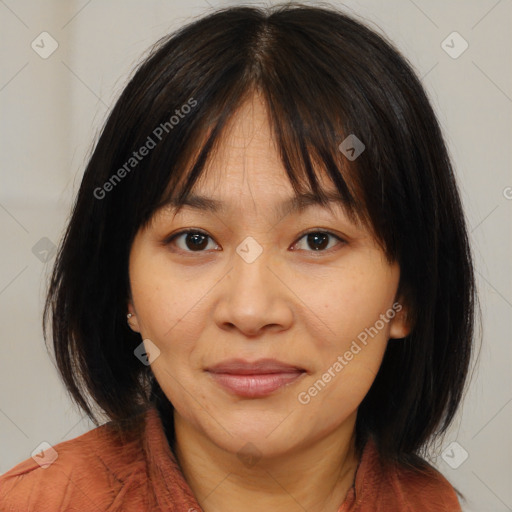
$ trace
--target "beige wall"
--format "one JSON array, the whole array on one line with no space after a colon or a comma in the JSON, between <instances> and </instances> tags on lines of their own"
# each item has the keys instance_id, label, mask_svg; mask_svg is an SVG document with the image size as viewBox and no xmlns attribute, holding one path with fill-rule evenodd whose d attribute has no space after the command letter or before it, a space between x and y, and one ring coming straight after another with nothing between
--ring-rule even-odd
<instances>
[{"instance_id":1,"label":"beige wall","mask_svg":"<svg viewBox=\"0 0 512 512\"><path fill-rule=\"evenodd\" d=\"M89 430L92 425L74 410L45 351L40 326L42 300L51 258L52 243L58 242L91 145L111 105L137 60L158 37L216 5L233 5L238 2L163 0L62 1L6 0L0 3L0 51L2 55L0 82L0 236L2 250L0 272L0 324L3 356L0 360L0 473L27 458L42 440L54 444ZM469 498L464 511L495 512L512 510L512 385L511 380L512 354L510 338L512 313L511 230L512 208L511 137L512 88L511 27L512 4L509 0L433 1L419 0L345 1L346 11L376 23L403 51L421 75L439 116L459 176L476 258L484 324L482 357L463 408L435 459L437 467ZM440 43L455 30L469 43L467 50L455 60L444 51ZM455 470L440 454L455 440L458 444L451 456L460 457L462 447L470 456ZM30 47L34 38L43 54L51 48L51 41L35 39L44 30L58 42L58 49L44 60ZM49 262L40 261L48 253ZM462 42L455 41L454 52Z\"/></svg>"}]
</instances>

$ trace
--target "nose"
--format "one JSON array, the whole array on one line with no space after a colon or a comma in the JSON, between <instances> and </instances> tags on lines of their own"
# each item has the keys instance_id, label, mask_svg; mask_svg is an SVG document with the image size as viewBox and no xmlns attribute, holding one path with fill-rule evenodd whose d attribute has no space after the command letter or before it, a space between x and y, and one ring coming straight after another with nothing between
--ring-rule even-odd
<instances>
[{"instance_id":1,"label":"nose","mask_svg":"<svg viewBox=\"0 0 512 512\"><path fill-rule=\"evenodd\" d=\"M292 302L293 294L287 285L285 276L282 275L282 266L278 265L270 250L264 249L252 262L250 258L244 258L238 253L233 254L233 266L216 289L219 295L214 314L214 319L220 328L226 330L233 330L237 329L246 336L256 337L268 331L277 332L288 329L293 321L293 313Z\"/></svg>"}]
</instances>

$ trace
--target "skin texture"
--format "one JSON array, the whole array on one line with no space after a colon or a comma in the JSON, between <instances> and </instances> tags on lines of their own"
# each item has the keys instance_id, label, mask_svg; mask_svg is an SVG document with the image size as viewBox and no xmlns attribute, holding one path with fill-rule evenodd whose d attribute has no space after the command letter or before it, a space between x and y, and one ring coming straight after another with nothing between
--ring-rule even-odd
<instances>
[{"instance_id":1,"label":"skin texture","mask_svg":"<svg viewBox=\"0 0 512 512\"><path fill-rule=\"evenodd\" d=\"M331 211L316 205L301 212L274 214L274 207L294 194L273 141L264 104L256 94L234 114L221 146L193 191L227 202L226 211L213 213L186 208L174 218L172 209L158 211L148 229L139 231L131 248L129 269L131 286L130 327L157 346L161 353L150 366L168 399L173 403L178 459L188 482L205 512L236 510L337 511L353 481L358 461L354 448L354 431L357 409L374 380L389 339L408 335L405 304L362 348L307 404L299 403L298 394L308 390L349 348L358 335L373 324L401 298L396 296L400 274L397 264L388 265L381 250L366 229L351 222L338 204ZM227 392L214 381L204 368L231 358L255 359L274 358L307 370L298 380L263 398L243 398ZM168 236L187 228L197 228L209 234L201 251L194 250L194 241L184 234L165 245ZM248 235L256 240L263 252L249 264L235 250ZM331 232L346 241L330 236L321 251L302 234L312 230L318 233ZM327 190L336 190L327 180L321 182ZM253 453L253 459L240 456Z\"/></svg>"}]
</instances>

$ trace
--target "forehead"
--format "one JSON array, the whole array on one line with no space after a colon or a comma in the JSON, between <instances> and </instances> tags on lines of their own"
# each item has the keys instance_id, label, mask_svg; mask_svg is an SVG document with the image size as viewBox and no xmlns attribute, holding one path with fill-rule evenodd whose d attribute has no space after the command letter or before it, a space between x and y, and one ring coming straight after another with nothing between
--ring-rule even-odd
<instances>
[{"instance_id":1,"label":"forehead","mask_svg":"<svg viewBox=\"0 0 512 512\"><path fill-rule=\"evenodd\" d=\"M276 187L285 190L290 187L275 139L265 103L260 95L255 94L250 97L233 113L206 162L205 171L199 179L196 186L206 189L228 184L230 189L248 182L253 186L262 185Z\"/></svg>"},{"instance_id":2,"label":"forehead","mask_svg":"<svg viewBox=\"0 0 512 512\"><path fill-rule=\"evenodd\" d=\"M340 211L348 215L343 202L337 192L326 192L326 197L321 198L310 192L303 192L301 193L292 195L274 200L269 200L265 203L272 215L278 218L295 213L301 213L312 207L321 207L327 209L333 214ZM166 205L167 209L176 213L179 211L188 210L206 212L214 214L227 214L232 211L235 206L232 201L238 197L228 199L211 196L195 192L193 192L184 199L179 202L175 199L170 199Z\"/></svg>"},{"instance_id":3,"label":"forehead","mask_svg":"<svg viewBox=\"0 0 512 512\"><path fill-rule=\"evenodd\" d=\"M362 221L346 204L339 192L329 178L317 172L321 194L316 194L307 186L302 186L297 192L293 187L278 155L273 162L264 162L260 159L247 163L213 158L196 184L184 198L173 195L167 200L163 209L174 216L185 212L210 214L236 220L236 216L244 214L248 210L263 214L277 221L289 215L299 215L311 209L318 209L337 217L344 217L360 227L364 225Z\"/></svg>"},{"instance_id":4,"label":"forehead","mask_svg":"<svg viewBox=\"0 0 512 512\"><path fill-rule=\"evenodd\" d=\"M180 183L168 194L164 209L177 214L185 210L207 212L218 214L232 214L241 207L264 211L277 218L294 213L301 213L310 208L320 206L331 212L344 215L355 223L360 224L359 216L348 208L332 180L320 165L317 169L313 161L314 172L322 195L314 194L305 173L300 173L294 168L293 173L300 184L295 191L284 165L282 156L264 98L257 92L246 98L231 115L205 160L203 169L186 197L176 199L188 173L181 174ZM206 140L212 131L207 129L203 134ZM198 143L195 147L200 148L204 144Z\"/></svg>"},{"instance_id":5,"label":"forehead","mask_svg":"<svg viewBox=\"0 0 512 512\"><path fill-rule=\"evenodd\" d=\"M261 96L256 93L244 102L233 114L214 148L208 156L204 169L193 188L195 196L206 196L219 199L213 202L200 202L204 206L208 205L210 210L220 211L224 206L222 196L229 199L238 197L252 200L275 197L276 201L285 202L283 208L308 206L319 200L306 191L302 196L294 199L295 193L283 164L281 153L276 142L266 105ZM329 203L339 198L339 193L326 173L316 171L315 173L322 190L329 196ZM199 204L196 199L190 203Z\"/></svg>"}]
</instances>

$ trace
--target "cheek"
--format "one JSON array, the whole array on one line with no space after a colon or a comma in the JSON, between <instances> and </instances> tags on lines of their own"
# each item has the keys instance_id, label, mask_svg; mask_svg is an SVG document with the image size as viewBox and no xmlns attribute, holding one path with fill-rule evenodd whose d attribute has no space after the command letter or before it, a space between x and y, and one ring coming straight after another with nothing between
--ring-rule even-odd
<instances>
[{"instance_id":1,"label":"cheek","mask_svg":"<svg viewBox=\"0 0 512 512\"><path fill-rule=\"evenodd\" d=\"M346 412L357 408L371 386L378 372L388 343L390 326L396 312L392 308L397 286L397 275L375 265L365 267L365 273L356 267L342 271L336 285L332 280L324 281L322 286L316 288L316 310L321 312L324 336L320 336L318 332L314 335L319 363L315 372L308 381L306 387L301 389L306 395L302 403L309 400L321 408L340 407Z\"/></svg>"},{"instance_id":2,"label":"cheek","mask_svg":"<svg viewBox=\"0 0 512 512\"><path fill-rule=\"evenodd\" d=\"M142 338L148 338L156 344L163 357L154 363L165 361L172 370L184 374L193 353L198 351L200 347L198 342L201 338L201 333L205 331L212 315L211 307L211 293L219 277L204 271L200 279L183 272L177 272L164 255L149 255L145 257L142 253L131 262L130 274L132 295Z\"/></svg>"},{"instance_id":3,"label":"cheek","mask_svg":"<svg viewBox=\"0 0 512 512\"><path fill-rule=\"evenodd\" d=\"M383 338L387 339L390 326L389 321L383 324L379 320L393 304L397 285L397 275L385 267L380 268L374 261L364 262L362 257L352 262L348 261L342 268L336 269L323 279L313 273L300 280L294 279L294 290L299 297L304 297L302 310L313 339L317 339L318 347L327 355L332 358L333 351L341 353L348 349L352 340L358 339L363 342L370 337L369 328L374 335L374 328L377 322L377 329Z\"/></svg>"},{"instance_id":4,"label":"cheek","mask_svg":"<svg viewBox=\"0 0 512 512\"><path fill-rule=\"evenodd\" d=\"M386 336L381 332L364 344L357 339L334 348L328 357L324 358L324 364L322 370L310 377L301 388L296 400L313 415L318 426L323 428L337 424L345 419L357 409L372 385L379 370L387 344Z\"/></svg>"}]
</instances>

